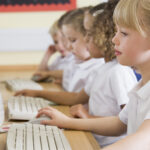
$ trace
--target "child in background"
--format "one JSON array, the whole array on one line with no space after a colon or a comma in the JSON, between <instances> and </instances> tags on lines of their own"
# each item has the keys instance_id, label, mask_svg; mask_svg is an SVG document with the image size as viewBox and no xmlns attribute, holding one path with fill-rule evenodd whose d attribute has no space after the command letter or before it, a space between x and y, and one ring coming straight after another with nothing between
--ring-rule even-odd
<instances>
[{"instance_id":1,"label":"child in background","mask_svg":"<svg viewBox=\"0 0 150 150\"><path fill-rule=\"evenodd\" d=\"M64 36L61 31L60 27L62 20L72 11L65 13L59 20L54 23L52 27L51 27L49 32L52 37L54 41L54 45L50 45L43 58L38 70L33 76L33 80L40 81L44 80L48 78L48 75L50 71L55 71L53 72L54 74L56 70L56 73L60 74L60 76L62 75L62 71L66 68L67 68L69 63L74 61L74 57L72 53L68 51L66 47L64 46L66 45L65 41L66 41ZM57 56L55 60L54 60L50 66L48 66L48 61L54 53L55 53L58 52L60 53L60 56ZM59 79L59 74L58 77Z\"/></svg>"},{"instance_id":2,"label":"child in background","mask_svg":"<svg viewBox=\"0 0 150 150\"><path fill-rule=\"evenodd\" d=\"M43 59L39 67L40 72L41 71L46 70L62 70L66 67L66 63L65 65L63 64L64 60L64 59L69 53L69 51L67 51L64 45L63 38L64 38L62 34L61 33L60 29L58 28L58 24L59 20L55 22L52 26L49 31L49 33L52 37L54 41L54 45L50 45L46 53L45 54ZM56 59L49 67L48 65L48 61L52 55L53 54L57 51L60 52L61 55L58 57Z\"/></svg>"},{"instance_id":3,"label":"child in background","mask_svg":"<svg viewBox=\"0 0 150 150\"><path fill-rule=\"evenodd\" d=\"M96 17L92 29L88 29L87 46L90 52L93 57L104 57L107 63L100 66L93 71L88 79L84 89L83 89L78 93L57 92L39 91L32 91L26 90L16 93L21 94L32 96L37 96L46 98L55 101L56 103L70 105L89 102L89 114L87 111L80 114L74 114L74 116L82 118L93 118L95 117L102 118L106 116L118 115L124 105L128 102L128 98L127 93L136 83L136 79L134 74L131 68L119 65L115 59L114 51L113 50L113 46L111 42L111 38L113 37L115 31L113 22L112 17L113 8L114 8L117 2L112 4L111 3L112 8L108 7L107 9ZM44 114L51 117L52 120L48 121L43 121L42 124L52 124L57 126L62 127L72 128L71 122L67 124L66 120L72 120L58 111L49 107L44 109L40 110L39 115ZM118 137L102 136L94 135L98 141L101 146L105 146L114 142L122 137ZM87 124L82 125L82 130L85 130L84 127L86 128ZM80 122L87 119L76 119ZM73 129L78 129L77 123L75 128L73 125Z\"/></svg>"},{"instance_id":4,"label":"child in background","mask_svg":"<svg viewBox=\"0 0 150 150\"><path fill-rule=\"evenodd\" d=\"M150 0L120 0L115 10L114 15L114 20L116 24L117 30L116 34L113 39L113 43L115 44L115 52L117 59L122 65L133 66L139 70L142 76L142 80L133 88L129 94L130 100L129 102L121 112L118 116L90 119L78 119L70 118L66 116L58 111L52 108L48 108L41 110L38 115L45 114L53 120L42 122L45 124L57 125L64 128L68 128L82 130L92 131L101 135L108 136L116 136L126 132L127 131L128 135L127 137L103 149L104 150L150 150L150 92L150 70L149 72L150 64L150 19Z\"/></svg>"},{"instance_id":5,"label":"child in background","mask_svg":"<svg viewBox=\"0 0 150 150\"><path fill-rule=\"evenodd\" d=\"M84 40L86 32L83 26L84 13L87 9L85 8L81 8L83 9L78 9L70 13L66 18L63 23L62 30L68 41L68 46L67 48L71 50L76 57L76 63L74 63L64 70L63 76L63 80L62 84L64 89L69 92L79 92L85 85L90 73L91 72L97 67L102 65L104 63L104 59L99 59L101 58L95 59L96 58L91 58L86 46L85 40Z\"/></svg>"}]
</instances>

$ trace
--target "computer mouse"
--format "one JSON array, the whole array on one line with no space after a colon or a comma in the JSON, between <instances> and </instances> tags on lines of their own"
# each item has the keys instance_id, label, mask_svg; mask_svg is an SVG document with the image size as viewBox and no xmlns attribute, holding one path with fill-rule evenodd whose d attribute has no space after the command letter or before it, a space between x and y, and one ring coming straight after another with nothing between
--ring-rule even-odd
<instances>
[{"instance_id":1,"label":"computer mouse","mask_svg":"<svg viewBox=\"0 0 150 150\"><path fill-rule=\"evenodd\" d=\"M43 79L42 80L40 75L35 75L33 76L32 76L31 80L35 81L36 82L52 82L50 83L54 82L55 79L51 77Z\"/></svg>"},{"instance_id":2,"label":"computer mouse","mask_svg":"<svg viewBox=\"0 0 150 150\"><path fill-rule=\"evenodd\" d=\"M50 120L50 118L46 116L42 116L38 118L31 119L28 123L36 124L40 124L42 122L40 121L46 120Z\"/></svg>"},{"instance_id":3,"label":"computer mouse","mask_svg":"<svg viewBox=\"0 0 150 150\"><path fill-rule=\"evenodd\" d=\"M39 75L36 75L32 76L31 80L36 81L36 82L40 80L41 76Z\"/></svg>"}]
</instances>

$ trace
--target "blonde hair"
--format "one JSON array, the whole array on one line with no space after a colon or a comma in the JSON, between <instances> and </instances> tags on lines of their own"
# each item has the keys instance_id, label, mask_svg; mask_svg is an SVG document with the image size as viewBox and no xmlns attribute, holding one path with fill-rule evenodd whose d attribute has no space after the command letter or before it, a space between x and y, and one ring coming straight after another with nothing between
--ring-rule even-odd
<instances>
[{"instance_id":1,"label":"blonde hair","mask_svg":"<svg viewBox=\"0 0 150 150\"><path fill-rule=\"evenodd\" d=\"M150 0L120 0L120 1L116 7L115 9L113 19L114 17L114 21L117 25L125 27L138 31L141 35L145 37L146 35L147 37L146 32L150 32Z\"/></svg>"},{"instance_id":2,"label":"blonde hair","mask_svg":"<svg viewBox=\"0 0 150 150\"><path fill-rule=\"evenodd\" d=\"M57 33L59 29L58 26L58 21L55 21L53 25L50 27L49 32L50 35L55 36Z\"/></svg>"},{"instance_id":3,"label":"blonde hair","mask_svg":"<svg viewBox=\"0 0 150 150\"><path fill-rule=\"evenodd\" d=\"M73 11L75 10L71 10L66 12L59 18L58 23L58 28L61 29L63 24L64 19Z\"/></svg>"},{"instance_id":4,"label":"blonde hair","mask_svg":"<svg viewBox=\"0 0 150 150\"><path fill-rule=\"evenodd\" d=\"M86 32L84 28L83 23L84 16L85 8L81 9L83 8L79 8L75 10L74 10L67 15L63 21L63 25L70 25L77 31L84 35L85 35Z\"/></svg>"}]
</instances>

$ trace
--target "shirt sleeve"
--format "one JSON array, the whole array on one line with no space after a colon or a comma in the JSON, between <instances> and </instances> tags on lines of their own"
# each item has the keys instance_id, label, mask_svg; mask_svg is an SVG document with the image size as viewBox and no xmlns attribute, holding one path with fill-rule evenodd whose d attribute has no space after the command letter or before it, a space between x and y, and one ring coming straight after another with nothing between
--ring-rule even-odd
<instances>
[{"instance_id":1,"label":"shirt sleeve","mask_svg":"<svg viewBox=\"0 0 150 150\"><path fill-rule=\"evenodd\" d=\"M110 82L112 83L110 83L112 88L112 92L113 92L118 105L120 106L128 103L129 100L128 93L135 85L137 82L136 78L132 69L131 68L119 65L117 67L112 70L111 75Z\"/></svg>"},{"instance_id":2,"label":"shirt sleeve","mask_svg":"<svg viewBox=\"0 0 150 150\"><path fill-rule=\"evenodd\" d=\"M94 71L92 72L91 72L87 80L86 84L84 88L85 93L89 96L90 96L90 94L93 82L94 82L94 78L95 76L94 75L95 71Z\"/></svg>"},{"instance_id":3,"label":"shirt sleeve","mask_svg":"<svg viewBox=\"0 0 150 150\"><path fill-rule=\"evenodd\" d=\"M58 66L60 65L60 61L61 57L59 56L57 57L56 58L48 67L49 70L57 70Z\"/></svg>"},{"instance_id":4,"label":"shirt sleeve","mask_svg":"<svg viewBox=\"0 0 150 150\"><path fill-rule=\"evenodd\" d=\"M127 125L128 121L128 111L129 105L128 107L129 103L128 103L122 110L119 114L119 118L123 123Z\"/></svg>"},{"instance_id":5,"label":"shirt sleeve","mask_svg":"<svg viewBox=\"0 0 150 150\"><path fill-rule=\"evenodd\" d=\"M145 110L147 110L145 114L144 120L146 120L150 119L150 99L148 99L147 102L146 106L144 107L146 107Z\"/></svg>"}]
</instances>

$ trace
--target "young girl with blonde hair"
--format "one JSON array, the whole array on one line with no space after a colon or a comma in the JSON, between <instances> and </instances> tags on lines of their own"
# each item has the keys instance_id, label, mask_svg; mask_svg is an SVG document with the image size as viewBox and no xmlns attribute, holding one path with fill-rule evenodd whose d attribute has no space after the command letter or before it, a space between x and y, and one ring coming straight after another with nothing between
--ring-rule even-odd
<instances>
[{"instance_id":1,"label":"young girl with blonde hair","mask_svg":"<svg viewBox=\"0 0 150 150\"><path fill-rule=\"evenodd\" d=\"M97 58L99 59L92 58L87 50L86 43L84 39L86 32L83 26L84 13L87 8L81 8L69 13L71 14L67 16L63 23L62 30L64 34L68 40L68 49L71 49L73 53L76 57L76 63L73 63L75 64L69 66L65 71L64 69L63 77L63 81L62 83L63 87L66 91L73 92L78 92L82 90L80 89L83 89L85 85L89 75L96 67L100 66L104 63L104 59Z\"/></svg>"},{"instance_id":2,"label":"young girl with blonde hair","mask_svg":"<svg viewBox=\"0 0 150 150\"><path fill-rule=\"evenodd\" d=\"M50 29L49 32L50 36L51 35L54 42L54 45L50 45L47 50L38 68L38 70L33 76L33 80L38 81L45 81L45 78L47 82L49 77L50 72L52 72L54 74L59 74L55 77L61 78L62 73L65 68L67 68L67 67L70 62L74 62L74 58L73 54L69 51L67 49L65 45L66 45L66 40L61 30L62 22L65 18L71 11L68 11L63 15L55 22L54 23ZM52 61L50 65L48 65L48 62L52 55L56 53L57 52L61 55L57 55L55 59L55 60Z\"/></svg>"}]
</instances>

